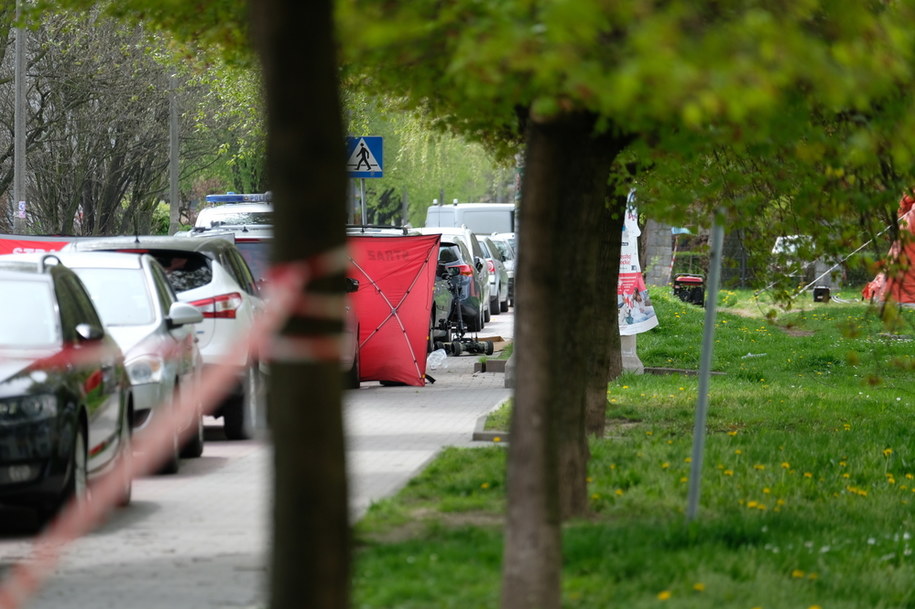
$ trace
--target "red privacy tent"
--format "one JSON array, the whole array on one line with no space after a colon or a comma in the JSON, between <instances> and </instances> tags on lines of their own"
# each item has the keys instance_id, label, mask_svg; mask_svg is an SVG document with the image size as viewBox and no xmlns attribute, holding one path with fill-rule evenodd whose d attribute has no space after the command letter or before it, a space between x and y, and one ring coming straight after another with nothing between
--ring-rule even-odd
<instances>
[{"instance_id":1,"label":"red privacy tent","mask_svg":"<svg viewBox=\"0 0 915 609\"><path fill-rule=\"evenodd\" d=\"M359 281L359 290L352 295L359 325L360 380L391 382L423 387L425 380L427 345L440 236L436 234L408 236L348 236L351 263L350 276Z\"/></svg>"},{"instance_id":2,"label":"red privacy tent","mask_svg":"<svg viewBox=\"0 0 915 609\"><path fill-rule=\"evenodd\" d=\"M892 301L898 304L908 304L915 303L915 207L915 199L910 195L904 195L901 200L898 212L900 232L902 239L893 243L888 255L887 271L879 273L862 291L863 297L867 300L882 302Z\"/></svg>"}]
</instances>

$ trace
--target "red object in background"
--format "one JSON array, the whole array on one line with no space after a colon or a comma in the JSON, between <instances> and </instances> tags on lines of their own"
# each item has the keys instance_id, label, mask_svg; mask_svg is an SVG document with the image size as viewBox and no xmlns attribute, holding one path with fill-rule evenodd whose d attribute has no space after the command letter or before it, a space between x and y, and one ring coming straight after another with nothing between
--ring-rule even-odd
<instances>
[{"instance_id":1,"label":"red object in background","mask_svg":"<svg viewBox=\"0 0 915 609\"><path fill-rule=\"evenodd\" d=\"M424 387L428 338L440 235L409 236L349 236L348 241L351 263L349 276L359 281L359 289L351 296L359 324L359 354L360 380L392 382Z\"/></svg>"},{"instance_id":2,"label":"red object in background","mask_svg":"<svg viewBox=\"0 0 915 609\"><path fill-rule=\"evenodd\" d=\"M898 213L900 231L910 233L901 240L893 243L888 253L888 263L884 265L885 269L861 290L864 299L876 302L915 303L915 207L915 200L909 195L905 195L901 198Z\"/></svg>"},{"instance_id":3,"label":"red object in background","mask_svg":"<svg viewBox=\"0 0 915 609\"><path fill-rule=\"evenodd\" d=\"M44 252L58 251L74 239L60 238L50 238L34 237L15 235L0 235L0 254Z\"/></svg>"}]
</instances>

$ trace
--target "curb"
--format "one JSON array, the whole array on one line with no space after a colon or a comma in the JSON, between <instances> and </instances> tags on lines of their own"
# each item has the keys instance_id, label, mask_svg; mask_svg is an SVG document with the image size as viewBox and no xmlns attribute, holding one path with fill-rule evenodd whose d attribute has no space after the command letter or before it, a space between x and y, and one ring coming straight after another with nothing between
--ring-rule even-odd
<instances>
[{"instance_id":1,"label":"curb","mask_svg":"<svg viewBox=\"0 0 915 609\"><path fill-rule=\"evenodd\" d=\"M477 441L495 443L507 443L509 433L502 431L489 431L485 430L486 421L490 413L498 409L511 398L506 398L495 405L488 413L478 417L472 437L472 441Z\"/></svg>"}]
</instances>

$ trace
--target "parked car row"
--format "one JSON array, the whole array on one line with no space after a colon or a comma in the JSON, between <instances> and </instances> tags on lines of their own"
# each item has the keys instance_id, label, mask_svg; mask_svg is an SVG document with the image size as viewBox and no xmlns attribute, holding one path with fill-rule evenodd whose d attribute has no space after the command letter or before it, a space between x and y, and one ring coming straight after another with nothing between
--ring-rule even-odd
<instances>
[{"instance_id":1,"label":"parked car row","mask_svg":"<svg viewBox=\"0 0 915 609\"><path fill-rule=\"evenodd\" d=\"M446 273L454 277L458 305L453 307L450 317L452 324L462 323L468 332L480 332L492 316L507 311L513 304L513 272L514 250L507 239L499 235L479 236L465 226L457 227L436 226L416 229L422 234L441 234L439 264Z\"/></svg>"},{"instance_id":2,"label":"parked car row","mask_svg":"<svg viewBox=\"0 0 915 609\"><path fill-rule=\"evenodd\" d=\"M0 256L0 285L4 295L0 307L0 504L32 506L45 522L71 497L85 496L90 480L107 472L131 452L131 435L148 427L174 406L175 398L193 389L208 366L230 365L236 368L237 382L212 414L223 418L227 439L249 439L264 410L265 381L261 362L236 349L238 339L247 334L263 306L259 287L242 255L230 239L220 238L141 237L78 239L57 252ZM181 458L201 457L204 449L203 407L200 403L190 425L172 430L171 448L157 470L159 474L178 472ZM129 503L131 482L125 479L122 503Z\"/></svg>"}]
</instances>

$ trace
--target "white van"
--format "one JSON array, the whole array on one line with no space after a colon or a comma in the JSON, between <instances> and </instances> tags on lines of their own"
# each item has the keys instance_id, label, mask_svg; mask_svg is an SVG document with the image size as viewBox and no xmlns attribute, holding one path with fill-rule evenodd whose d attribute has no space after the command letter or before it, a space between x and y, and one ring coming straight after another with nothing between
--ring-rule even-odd
<instances>
[{"instance_id":1,"label":"white van","mask_svg":"<svg viewBox=\"0 0 915 609\"><path fill-rule=\"evenodd\" d=\"M454 203L449 205L436 204L428 207L425 227L458 227L465 226L477 234L484 235L496 233L516 232L517 224L517 209L514 203Z\"/></svg>"}]
</instances>

